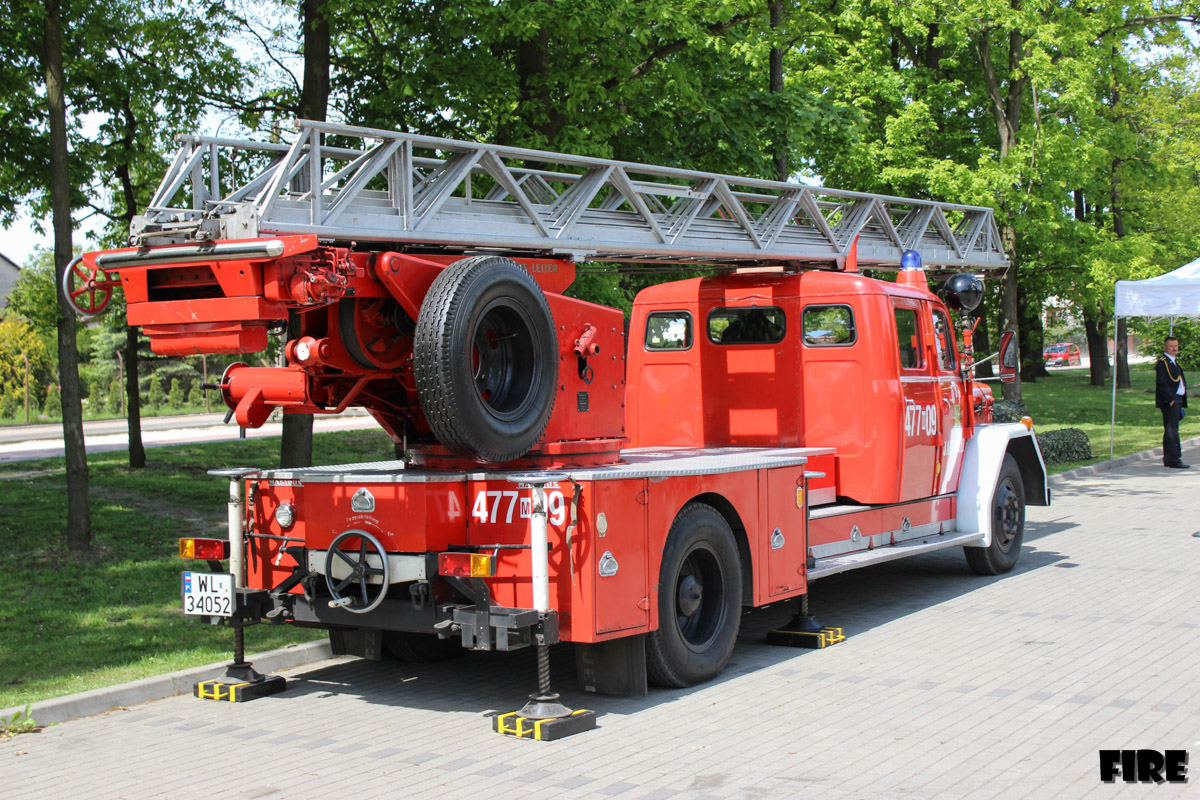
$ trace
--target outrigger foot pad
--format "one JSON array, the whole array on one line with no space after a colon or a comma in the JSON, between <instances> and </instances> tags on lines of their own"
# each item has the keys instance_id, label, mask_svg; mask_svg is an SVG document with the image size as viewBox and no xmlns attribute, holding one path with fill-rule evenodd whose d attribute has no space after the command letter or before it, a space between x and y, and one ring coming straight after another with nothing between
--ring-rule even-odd
<instances>
[{"instance_id":1,"label":"outrigger foot pad","mask_svg":"<svg viewBox=\"0 0 1200 800\"><path fill-rule=\"evenodd\" d=\"M260 676L258 681L237 681L227 677L197 682L193 693L197 698L233 702L243 702L280 693L288 687L285 677L272 675Z\"/></svg>"},{"instance_id":2,"label":"outrigger foot pad","mask_svg":"<svg viewBox=\"0 0 1200 800\"><path fill-rule=\"evenodd\" d=\"M522 712L511 712L498 715L493 718L493 730L501 734L541 741L552 741L596 728L596 716L594 711L580 709L572 712L567 716L543 719L539 719L522 716Z\"/></svg>"},{"instance_id":3,"label":"outrigger foot pad","mask_svg":"<svg viewBox=\"0 0 1200 800\"><path fill-rule=\"evenodd\" d=\"M767 644L779 646L798 647L813 649L825 648L844 641L846 638L841 627L822 627L815 630L794 629L790 624L783 628L771 631L767 635Z\"/></svg>"}]
</instances>

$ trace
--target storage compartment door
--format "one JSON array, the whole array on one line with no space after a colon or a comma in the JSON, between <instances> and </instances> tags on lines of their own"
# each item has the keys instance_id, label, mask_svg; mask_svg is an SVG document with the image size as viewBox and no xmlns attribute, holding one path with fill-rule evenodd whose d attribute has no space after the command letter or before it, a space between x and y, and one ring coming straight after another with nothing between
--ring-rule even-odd
<instances>
[{"instance_id":1,"label":"storage compartment door","mask_svg":"<svg viewBox=\"0 0 1200 800\"><path fill-rule=\"evenodd\" d=\"M590 517L590 535L587 545L591 552L590 563L593 571L596 630L597 634L648 627L649 618L649 586L647 578L646 523L645 478L616 481L596 481L592 484L595 501L592 508L586 510Z\"/></svg>"},{"instance_id":2,"label":"storage compartment door","mask_svg":"<svg viewBox=\"0 0 1200 800\"><path fill-rule=\"evenodd\" d=\"M768 580L767 595L771 597L805 589L805 564L807 552L805 513L808 499L801 490L804 466L760 471L760 491L765 490L767 511L760 534L766 542Z\"/></svg>"}]
</instances>

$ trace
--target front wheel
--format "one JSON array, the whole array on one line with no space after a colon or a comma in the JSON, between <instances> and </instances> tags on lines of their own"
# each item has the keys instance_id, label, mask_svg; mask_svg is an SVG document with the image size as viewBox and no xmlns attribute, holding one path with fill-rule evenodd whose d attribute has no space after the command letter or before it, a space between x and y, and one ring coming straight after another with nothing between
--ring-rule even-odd
<instances>
[{"instance_id":1,"label":"front wheel","mask_svg":"<svg viewBox=\"0 0 1200 800\"><path fill-rule=\"evenodd\" d=\"M991 544L986 547L965 547L964 551L968 565L978 575L997 575L1009 572L1017 562L1022 544L1025 515L1025 501L1023 485L1018 465L1011 455L1006 454L1004 458L993 496L991 525L992 529Z\"/></svg>"},{"instance_id":2,"label":"front wheel","mask_svg":"<svg viewBox=\"0 0 1200 800\"><path fill-rule=\"evenodd\" d=\"M727 521L713 507L699 503L690 503L680 512L671 527L663 553L658 590L658 629L647 636L647 669L649 681L658 686L680 688L710 680L722 671L732 654L740 623L742 579L737 545Z\"/></svg>"}]
</instances>

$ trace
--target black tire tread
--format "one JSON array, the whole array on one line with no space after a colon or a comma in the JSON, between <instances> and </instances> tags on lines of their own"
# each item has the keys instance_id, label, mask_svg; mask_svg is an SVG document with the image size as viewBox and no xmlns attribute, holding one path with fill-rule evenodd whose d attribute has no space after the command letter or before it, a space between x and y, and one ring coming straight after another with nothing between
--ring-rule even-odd
<instances>
[{"instance_id":1,"label":"black tire tread","mask_svg":"<svg viewBox=\"0 0 1200 800\"><path fill-rule=\"evenodd\" d=\"M1011 455L1006 453L996 483L997 489L1007 477L1012 480L1021 502L1022 523L1021 529L1008 554L999 551L994 530L992 544L987 547L964 547L963 551L969 568L978 575L995 576L1009 572L1015 565L1023 543L1025 503L1024 489L1019 467Z\"/></svg>"},{"instance_id":2,"label":"black tire tread","mask_svg":"<svg viewBox=\"0 0 1200 800\"><path fill-rule=\"evenodd\" d=\"M732 654L740 625L741 575L737 544L725 518L712 506L694 501L683 508L673 522L664 547L662 564L667 564L674 555L674 550L683 547L684 528L701 521L706 516L719 528L724 528L733 558L726 571L727 585L725 589L727 595L737 599L733 612L729 614L727 624L732 625L732 636L726 632L727 641L713 660L717 665L714 674L697 680L681 674L672 663L672 658L664 638L664 628L670 622L664 622L663 605L665 596L670 607L674 607L675 588L666 586L666 579L660 566L659 591L659 628L646 637L647 676L651 684L667 688L683 688L710 679L722 670Z\"/></svg>"},{"instance_id":3,"label":"black tire tread","mask_svg":"<svg viewBox=\"0 0 1200 800\"><path fill-rule=\"evenodd\" d=\"M476 256L463 259L449 266L435 279L422 303L414 338L414 375L423 413L439 442L452 451L492 463L500 463L520 457L530 449L504 451L491 447L475 438L459 424L464 414L450 380L453 370L462 366L456 364L449 337L441 335L441 326L434 322L454 318L462 312L466 299L459 292L470 273L482 268L488 261L498 261L524 272L514 261L496 256ZM552 391L548 405L543 414L537 437L543 431L552 411L557 391ZM547 301L540 287L529 275L530 286L544 305ZM555 360L549 367L556 372L557 364ZM556 385L557 372L549 380Z\"/></svg>"}]
</instances>

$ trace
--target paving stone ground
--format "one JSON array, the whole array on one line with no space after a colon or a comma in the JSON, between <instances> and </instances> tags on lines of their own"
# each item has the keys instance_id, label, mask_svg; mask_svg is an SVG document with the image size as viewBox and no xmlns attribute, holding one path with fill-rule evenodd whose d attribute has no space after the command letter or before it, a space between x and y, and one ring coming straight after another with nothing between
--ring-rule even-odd
<instances>
[{"instance_id":1,"label":"paving stone ground","mask_svg":"<svg viewBox=\"0 0 1200 800\"><path fill-rule=\"evenodd\" d=\"M88 718L0 742L0 796L18 798L261 798L526 797L531 792L594 798L1077 798L1200 796L1200 537L1200 468L1175 472L1149 459L1056 486L1053 507L1029 509L1024 551L1016 571L999 579L973 576L958 550L930 554L828 578L813 585L814 610L823 623L845 627L847 642L818 652L763 645L763 634L791 616L786 606L747 613L734 659L721 679L688 690L654 690L644 699L588 697L573 689L573 657L566 646L553 650L555 681L568 704L600 713L597 730L556 742L521 741L492 734L488 714L520 707L536 676L532 653L480 654L433 666L337 659L290 671L287 693L244 704L205 702L184 695ZM1134 785L1101 783L1098 750L1124 748L1185 749L1192 754L1190 784ZM1200 448L1189 448L1185 458L1200 466Z\"/></svg>"}]
</instances>

